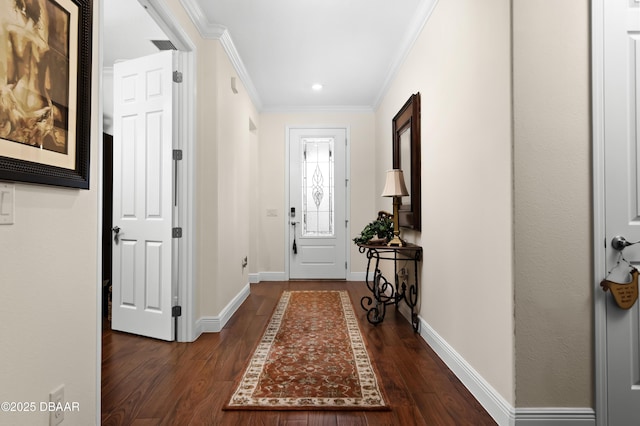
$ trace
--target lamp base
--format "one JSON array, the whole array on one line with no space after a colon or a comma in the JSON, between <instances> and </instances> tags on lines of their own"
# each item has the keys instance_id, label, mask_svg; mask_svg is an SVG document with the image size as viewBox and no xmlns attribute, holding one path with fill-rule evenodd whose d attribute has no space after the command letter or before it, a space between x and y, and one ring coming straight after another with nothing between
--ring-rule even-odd
<instances>
[{"instance_id":1,"label":"lamp base","mask_svg":"<svg viewBox=\"0 0 640 426\"><path fill-rule=\"evenodd\" d=\"M394 235L394 238L386 244L388 245L386 246L393 246L402 247L406 246L406 242L401 239L400 239L398 235Z\"/></svg>"}]
</instances>

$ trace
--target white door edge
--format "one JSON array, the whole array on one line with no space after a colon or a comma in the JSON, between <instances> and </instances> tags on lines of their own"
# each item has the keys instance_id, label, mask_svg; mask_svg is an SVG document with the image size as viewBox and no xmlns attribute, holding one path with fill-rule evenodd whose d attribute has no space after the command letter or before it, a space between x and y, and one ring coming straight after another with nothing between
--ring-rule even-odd
<instances>
[{"instance_id":1,"label":"white door edge","mask_svg":"<svg viewBox=\"0 0 640 426\"><path fill-rule=\"evenodd\" d=\"M593 266L594 280L593 284L594 324L595 402L596 425L605 426L608 418L607 400L608 396L607 388L606 311L606 302L605 293L601 290L599 283L602 277L606 276L606 256L605 201L604 108L604 6L605 0L591 0L591 21L592 87L592 140L593 182Z\"/></svg>"},{"instance_id":2,"label":"white door edge","mask_svg":"<svg viewBox=\"0 0 640 426\"><path fill-rule=\"evenodd\" d=\"M194 286L195 256L196 251L194 226L195 222L195 177L195 130L196 101L194 96L196 75L195 70L195 52L182 52L178 53L179 66L182 70L183 78L178 119L180 134L179 138L182 143L183 154L181 179L179 181L179 188L180 199L178 203L179 213L183 235L179 242L180 248L180 255L178 260L179 280L181 284L178 289L179 296L182 309L182 316L178 320L178 342L192 342L198 337L195 333Z\"/></svg>"},{"instance_id":3,"label":"white door edge","mask_svg":"<svg viewBox=\"0 0 640 426\"><path fill-rule=\"evenodd\" d=\"M179 179L179 215L183 232L183 238L178 240L180 245L178 262L179 280L178 296L182 310L182 316L178 318L178 342L190 342L197 339L197 328L195 322L194 297L194 273L196 252L194 224L196 223L194 209L195 191L195 144L196 100L194 95L196 84L196 47L182 27L176 16L167 6L164 0L138 0L146 9L149 14L172 42L178 49L177 60L183 74L177 118L177 124L180 133L179 140L183 151L182 168L182 174Z\"/></svg>"},{"instance_id":4,"label":"white door edge","mask_svg":"<svg viewBox=\"0 0 640 426\"><path fill-rule=\"evenodd\" d=\"M285 193L283 211L284 241L284 270L285 280L290 280L290 264L289 253L291 249L289 244L291 230L289 212L290 199L289 192L290 168L290 131L296 129L344 129L347 141L345 152L345 177L348 182L345 193L345 215L347 222L345 240L345 261L347 262L346 279L349 280L351 264L350 257L350 227L351 223L350 216L350 191L351 187L350 172L350 149L351 145L350 126L342 124L334 125L322 124L324 125L287 125L285 128L285 176L283 189Z\"/></svg>"}]
</instances>

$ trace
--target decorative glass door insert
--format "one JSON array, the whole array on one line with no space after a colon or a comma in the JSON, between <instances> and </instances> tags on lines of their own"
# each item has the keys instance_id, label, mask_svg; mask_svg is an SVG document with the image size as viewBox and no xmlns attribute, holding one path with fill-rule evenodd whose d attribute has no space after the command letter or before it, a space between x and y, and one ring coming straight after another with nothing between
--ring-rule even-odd
<instances>
[{"instance_id":1,"label":"decorative glass door insert","mask_svg":"<svg viewBox=\"0 0 640 426\"><path fill-rule=\"evenodd\" d=\"M302 176L302 206L303 212L302 235L306 237L334 237L335 216L334 207L334 138L329 137L321 138L302 138L303 155Z\"/></svg>"},{"instance_id":2,"label":"decorative glass door insert","mask_svg":"<svg viewBox=\"0 0 640 426\"><path fill-rule=\"evenodd\" d=\"M290 212L287 222L287 246L290 279L345 279L347 268L347 247L348 223L346 219L347 181L346 171L347 157L347 136L345 128L289 128L288 132L289 192L289 202L287 206Z\"/></svg>"}]
</instances>

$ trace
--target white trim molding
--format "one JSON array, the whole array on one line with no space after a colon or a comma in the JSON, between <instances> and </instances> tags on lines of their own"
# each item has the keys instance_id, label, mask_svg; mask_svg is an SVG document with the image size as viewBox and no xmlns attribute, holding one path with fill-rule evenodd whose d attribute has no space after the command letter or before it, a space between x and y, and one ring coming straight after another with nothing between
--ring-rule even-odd
<instances>
[{"instance_id":1,"label":"white trim molding","mask_svg":"<svg viewBox=\"0 0 640 426\"><path fill-rule=\"evenodd\" d=\"M347 281L356 281L360 282L361 281L365 281L366 276L366 272L349 272L347 275Z\"/></svg>"},{"instance_id":2,"label":"white trim molding","mask_svg":"<svg viewBox=\"0 0 640 426\"><path fill-rule=\"evenodd\" d=\"M598 426L605 426L608 418L607 364L606 341L607 337L606 322L606 300L602 291L594 290L599 288L599 280L606 275L606 251L603 243L606 239L605 218L604 123L604 30L605 0L591 0L591 45L592 107L592 167L593 181L592 185L593 215L593 263L594 273L593 292L594 314L595 404Z\"/></svg>"},{"instance_id":3,"label":"white trim molding","mask_svg":"<svg viewBox=\"0 0 640 426\"><path fill-rule=\"evenodd\" d=\"M251 100L258 111L262 111L262 102L259 95L243 62L234 44L230 34L226 27L209 22L207 18L196 1L192 0L180 0L180 2L203 38L208 39L218 40L221 44L247 92Z\"/></svg>"},{"instance_id":4,"label":"white trim molding","mask_svg":"<svg viewBox=\"0 0 640 426\"><path fill-rule=\"evenodd\" d=\"M398 49L395 57L392 61L384 81L372 107L376 111L383 99L405 60L422 31L423 28L429 19L439 0L428 0L426 1L421 1L415 14L409 25L404 37Z\"/></svg>"},{"instance_id":5,"label":"white trim molding","mask_svg":"<svg viewBox=\"0 0 640 426\"><path fill-rule=\"evenodd\" d=\"M258 275L258 281L256 282L271 281L288 281L288 277L286 273L284 272L260 272Z\"/></svg>"},{"instance_id":6,"label":"white trim molding","mask_svg":"<svg viewBox=\"0 0 640 426\"><path fill-rule=\"evenodd\" d=\"M420 335L457 377L499 425L512 426L595 426L596 422L595 411L591 408L540 408L536 407L530 408L514 408L457 352L420 316Z\"/></svg>"},{"instance_id":7,"label":"white trim molding","mask_svg":"<svg viewBox=\"0 0 640 426\"><path fill-rule=\"evenodd\" d=\"M227 305L218 316L206 316L202 317L197 321L196 328L197 336L199 336L203 333L216 333L221 331L229 320L247 298L250 294L250 284L246 284L243 288Z\"/></svg>"},{"instance_id":8,"label":"white trim molding","mask_svg":"<svg viewBox=\"0 0 640 426\"><path fill-rule=\"evenodd\" d=\"M260 272L256 273L250 273L248 277L249 283L254 284L262 282L277 281L287 281L288 279L285 272ZM354 282L365 282L366 272L347 272L347 281ZM371 275L371 280L372 278L372 272Z\"/></svg>"}]
</instances>

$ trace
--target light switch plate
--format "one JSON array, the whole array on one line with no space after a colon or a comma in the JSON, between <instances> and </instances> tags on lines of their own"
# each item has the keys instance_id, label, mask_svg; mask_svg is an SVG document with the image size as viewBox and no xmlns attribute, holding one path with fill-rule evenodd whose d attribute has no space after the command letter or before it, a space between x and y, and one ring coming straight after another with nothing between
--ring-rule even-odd
<instances>
[{"instance_id":1,"label":"light switch plate","mask_svg":"<svg viewBox=\"0 0 640 426\"><path fill-rule=\"evenodd\" d=\"M0 183L0 225L10 225L14 223L14 213L15 209L14 205L15 193L15 185L7 183Z\"/></svg>"}]
</instances>

